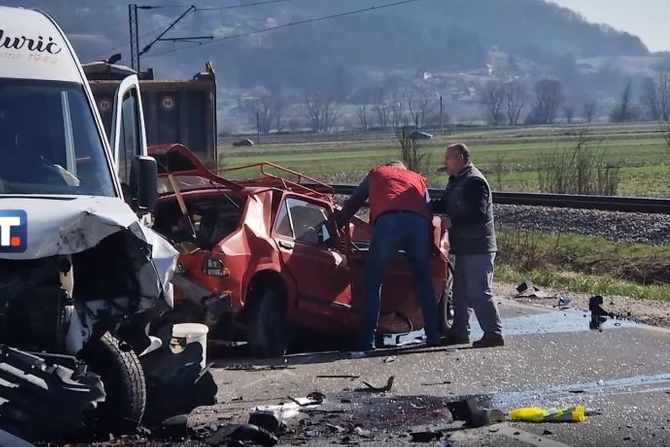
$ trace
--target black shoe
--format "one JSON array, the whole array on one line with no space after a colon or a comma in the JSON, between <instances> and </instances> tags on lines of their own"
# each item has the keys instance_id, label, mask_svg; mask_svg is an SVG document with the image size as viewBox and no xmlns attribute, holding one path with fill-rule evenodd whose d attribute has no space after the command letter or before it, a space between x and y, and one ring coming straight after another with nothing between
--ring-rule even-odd
<instances>
[{"instance_id":1,"label":"black shoe","mask_svg":"<svg viewBox=\"0 0 670 447\"><path fill-rule=\"evenodd\" d=\"M441 340L441 345L444 346L455 345L470 344L470 339L469 335L461 335L451 331L446 331L445 336Z\"/></svg>"},{"instance_id":2,"label":"black shoe","mask_svg":"<svg viewBox=\"0 0 670 447\"><path fill-rule=\"evenodd\" d=\"M504 346L504 339L502 335L496 334L485 334L480 340L473 342L473 348L480 348L497 347Z\"/></svg>"}]
</instances>

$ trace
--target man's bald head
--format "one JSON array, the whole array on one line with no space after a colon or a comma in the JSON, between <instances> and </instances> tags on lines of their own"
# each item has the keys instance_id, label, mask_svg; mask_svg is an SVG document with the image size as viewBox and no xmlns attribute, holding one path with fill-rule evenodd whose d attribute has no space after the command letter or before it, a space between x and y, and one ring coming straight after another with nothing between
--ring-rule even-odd
<instances>
[{"instance_id":1,"label":"man's bald head","mask_svg":"<svg viewBox=\"0 0 670 447\"><path fill-rule=\"evenodd\" d=\"M445 153L444 167L450 175L457 175L470 161L470 152L466 145L462 143L455 143L448 146Z\"/></svg>"}]
</instances>

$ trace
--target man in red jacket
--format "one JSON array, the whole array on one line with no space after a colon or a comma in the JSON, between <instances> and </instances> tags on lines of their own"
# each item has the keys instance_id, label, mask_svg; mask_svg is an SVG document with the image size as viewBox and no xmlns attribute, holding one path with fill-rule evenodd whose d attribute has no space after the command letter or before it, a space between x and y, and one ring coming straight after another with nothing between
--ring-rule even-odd
<instances>
[{"instance_id":1,"label":"man in red jacket","mask_svg":"<svg viewBox=\"0 0 670 447\"><path fill-rule=\"evenodd\" d=\"M365 302L358 344L360 350L375 350L375 339L380 309L381 299L380 290L386 271L387 264L400 249L404 250L408 258L421 306L428 345L439 345L440 339L438 317L438 306L430 274L429 261L432 244L432 212L428 203L426 180L420 175L407 169L402 162L394 161L371 170L344 205L338 216L338 224L342 226L358 211L368 198L370 203L370 222L374 227L372 238L364 270L364 295Z\"/></svg>"}]
</instances>

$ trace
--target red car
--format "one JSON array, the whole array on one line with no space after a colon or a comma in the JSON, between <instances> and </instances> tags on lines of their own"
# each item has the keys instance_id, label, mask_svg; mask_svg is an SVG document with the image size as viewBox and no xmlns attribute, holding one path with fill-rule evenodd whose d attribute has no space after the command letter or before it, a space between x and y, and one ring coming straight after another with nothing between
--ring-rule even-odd
<instances>
[{"instance_id":1,"label":"red car","mask_svg":"<svg viewBox=\"0 0 670 447\"><path fill-rule=\"evenodd\" d=\"M157 159L159 168L159 200L155 212L155 229L173 242L181 254L174 281L176 314L188 321L201 321L209 326L213 336L233 341L248 341L252 353L259 356L279 356L285 354L292 341L313 331L338 337L356 336L360 318L362 272L369 244L371 228L364 220L355 217L346 232L338 232L334 223L335 197L330 186L282 167L265 163L224 170L221 177L210 171L184 146L177 144L150 148L150 153ZM409 333L424 327L410 272L403 256L392 262L383 287L383 302L378 333L385 334ZM446 235L437 216L434 220L434 251L431 264L433 281L440 303L441 321L446 330L451 320L450 273ZM254 179L233 180L251 173Z\"/></svg>"}]
</instances>

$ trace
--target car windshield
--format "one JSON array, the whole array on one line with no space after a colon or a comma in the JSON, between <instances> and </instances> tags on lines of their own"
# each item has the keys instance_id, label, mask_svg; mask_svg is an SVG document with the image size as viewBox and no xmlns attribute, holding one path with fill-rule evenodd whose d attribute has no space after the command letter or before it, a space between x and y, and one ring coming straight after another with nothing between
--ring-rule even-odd
<instances>
[{"instance_id":1,"label":"car windshield","mask_svg":"<svg viewBox=\"0 0 670 447\"><path fill-rule=\"evenodd\" d=\"M0 166L0 194L74 195L115 196L111 172L105 158L104 148L82 85L75 83L24 80L0 78L0 155L2 159Z\"/></svg>"}]
</instances>

